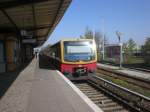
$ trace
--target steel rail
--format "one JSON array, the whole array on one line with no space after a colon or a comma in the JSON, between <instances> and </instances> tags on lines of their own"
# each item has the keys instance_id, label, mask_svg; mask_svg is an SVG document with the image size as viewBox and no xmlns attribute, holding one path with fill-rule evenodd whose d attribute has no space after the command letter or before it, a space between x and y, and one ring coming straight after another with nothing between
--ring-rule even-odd
<instances>
[{"instance_id":1,"label":"steel rail","mask_svg":"<svg viewBox=\"0 0 150 112\"><path fill-rule=\"evenodd\" d=\"M148 69L143 68L131 67L124 67L132 70L143 72L146 73L150 73L150 70Z\"/></svg>"},{"instance_id":2,"label":"steel rail","mask_svg":"<svg viewBox=\"0 0 150 112\"><path fill-rule=\"evenodd\" d=\"M124 101L132 107L136 108L137 110L142 111L150 112L150 98L140 94L136 92L130 90L126 88L120 86L104 79L98 76L92 75L90 78L90 80L94 81L97 85L102 87L108 90L112 93L122 98L123 102Z\"/></svg>"}]
</instances>

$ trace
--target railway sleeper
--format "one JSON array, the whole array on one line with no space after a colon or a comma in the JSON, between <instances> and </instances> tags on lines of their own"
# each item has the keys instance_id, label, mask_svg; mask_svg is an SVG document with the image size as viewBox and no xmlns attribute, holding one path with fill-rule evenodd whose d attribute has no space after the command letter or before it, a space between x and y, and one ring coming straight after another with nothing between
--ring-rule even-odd
<instances>
[{"instance_id":1,"label":"railway sleeper","mask_svg":"<svg viewBox=\"0 0 150 112\"><path fill-rule=\"evenodd\" d=\"M77 85L79 87L88 87L90 86L86 84L88 83L78 84L75 83L75 85Z\"/></svg>"},{"instance_id":2,"label":"railway sleeper","mask_svg":"<svg viewBox=\"0 0 150 112\"><path fill-rule=\"evenodd\" d=\"M83 94L84 93L88 96L95 95L99 95L99 93L93 93L89 92L91 93L85 93L83 90Z\"/></svg>"},{"instance_id":3,"label":"railway sleeper","mask_svg":"<svg viewBox=\"0 0 150 112\"><path fill-rule=\"evenodd\" d=\"M105 103L110 103L115 102L111 99L106 99L102 101Z\"/></svg>"},{"instance_id":4,"label":"railway sleeper","mask_svg":"<svg viewBox=\"0 0 150 112\"><path fill-rule=\"evenodd\" d=\"M100 101L102 100L98 97L91 97L90 99L93 101L100 100Z\"/></svg>"},{"instance_id":5,"label":"railway sleeper","mask_svg":"<svg viewBox=\"0 0 150 112\"><path fill-rule=\"evenodd\" d=\"M104 101L103 100L111 99L105 96L101 96L103 97L99 97L99 101L100 100Z\"/></svg>"},{"instance_id":6,"label":"railway sleeper","mask_svg":"<svg viewBox=\"0 0 150 112\"><path fill-rule=\"evenodd\" d=\"M115 102L107 103L106 104L102 102L99 104L97 105L103 108L104 107L109 107L115 106L119 105Z\"/></svg>"},{"instance_id":7,"label":"railway sleeper","mask_svg":"<svg viewBox=\"0 0 150 112\"><path fill-rule=\"evenodd\" d=\"M87 85L83 84L85 85L75 84L79 87L84 88L88 88L90 86L88 85Z\"/></svg>"},{"instance_id":8,"label":"railway sleeper","mask_svg":"<svg viewBox=\"0 0 150 112\"><path fill-rule=\"evenodd\" d=\"M129 110L123 109L124 110L117 111L120 112L129 112Z\"/></svg>"},{"instance_id":9,"label":"railway sleeper","mask_svg":"<svg viewBox=\"0 0 150 112\"><path fill-rule=\"evenodd\" d=\"M104 112L119 112L125 108L119 105L118 106L110 107L103 107L105 108L101 107Z\"/></svg>"},{"instance_id":10,"label":"railway sleeper","mask_svg":"<svg viewBox=\"0 0 150 112\"><path fill-rule=\"evenodd\" d=\"M103 97L92 97L89 99L94 100L103 100L101 98ZM107 99L108 99L108 98L107 97Z\"/></svg>"},{"instance_id":11,"label":"railway sleeper","mask_svg":"<svg viewBox=\"0 0 150 112\"><path fill-rule=\"evenodd\" d=\"M92 98L103 97L105 95L101 94L97 94L99 95L95 95L93 96L91 95L90 97L90 95L87 97Z\"/></svg>"},{"instance_id":12,"label":"railway sleeper","mask_svg":"<svg viewBox=\"0 0 150 112\"><path fill-rule=\"evenodd\" d=\"M80 87L76 86L80 89L85 90L96 90L94 88L88 87Z\"/></svg>"},{"instance_id":13,"label":"railway sleeper","mask_svg":"<svg viewBox=\"0 0 150 112\"><path fill-rule=\"evenodd\" d=\"M102 94L96 91L83 91L83 93L88 94L94 94L92 95L96 94L97 95Z\"/></svg>"},{"instance_id":14,"label":"railway sleeper","mask_svg":"<svg viewBox=\"0 0 150 112\"><path fill-rule=\"evenodd\" d=\"M91 93L95 92L100 93L96 90L92 90L88 89L89 90L85 89L79 89L84 92Z\"/></svg>"},{"instance_id":15,"label":"railway sleeper","mask_svg":"<svg viewBox=\"0 0 150 112\"><path fill-rule=\"evenodd\" d=\"M105 104L115 102L112 100L107 98L107 99L102 100L98 99L100 100L95 100L94 103L99 104Z\"/></svg>"}]
</instances>

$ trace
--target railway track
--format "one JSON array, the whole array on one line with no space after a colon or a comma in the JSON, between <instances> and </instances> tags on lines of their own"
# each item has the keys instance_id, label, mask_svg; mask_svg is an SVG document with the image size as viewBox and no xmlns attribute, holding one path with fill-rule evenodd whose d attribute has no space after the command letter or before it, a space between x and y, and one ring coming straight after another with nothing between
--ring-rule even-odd
<instances>
[{"instance_id":1,"label":"railway track","mask_svg":"<svg viewBox=\"0 0 150 112\"><path fill-rule=\"evenodd\" d=\"M138 86L146 89L150 89L150 81L145 79L142 79L138 77L134 77L127 74L116 71L111 69L103 68L102 67L97 69L99 70L97 72L102 74L117 78L128 82Z\"/></svg>"},{"instance_id":2,"label":"railway track","mask_svg":"<svg viewBox=\"0 0 150 112\"><path fill-rule=\"evenodd\" d=\"M123 112L130 112L121 105L113 99L106 95L101 91L97 89L92 86L87 82L83 82L81 83L75 83L78 88L85 94L96 104L104 111L107 112L114 112L112 111L117 112L117 111L120 112L118 111Z\"/></svg>"},{"instance_id":3,"label":"railway track","mask_svg":"<svg viewBox=\"0 0 150 112\"><path fill-rule=\"evenodd\" d=\"M141 68L131 67L126 67L132 70L138 71L146 73L150 73L150 69Z\"/></svg>"},{"instance_id":4,"label":"railway track","mask_svg":"<svg viewBox=\"0 0 150 112\"><path fill-rule=\"evenodd\" d=\"M85 94L96 104L105 112L150 112L150 99L137 93L131 91L125 88L119 86L97 76L91 76L90 79L82 81L74 81L74 84Z\"/></svg>"},{"instance_id":5,"label":"railway track","mask_svg":"<svg viewBox=\"0 0 150 112\"><path fill-rule=\"evenodd\" d=\"M145 73L150 73L150 68L146 67L141 67L143 66L139 67L133 67L125 65L123 65L123 68L125 68L137 71ZM113 66L117 66L111 63L102 63L104 64ZM133 64L133 66L134 66L134 65Z\"/></svg>"}]
</instances>

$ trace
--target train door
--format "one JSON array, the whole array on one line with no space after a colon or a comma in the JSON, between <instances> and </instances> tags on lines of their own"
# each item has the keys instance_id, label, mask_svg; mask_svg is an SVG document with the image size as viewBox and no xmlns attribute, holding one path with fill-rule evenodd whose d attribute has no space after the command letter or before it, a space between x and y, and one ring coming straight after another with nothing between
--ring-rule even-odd
<instances>
[{"instance_id":1,"label":"train door","mask_svg":"<svg viewBox=\"0 0 150 112\"><path fill-rule=\"evenodd\" d=\"M4 46L3 42L0 41L0 73L6 72L5 71L6 67L5 69L5 64L4 51Z\"/></svg>"}]
</instances>

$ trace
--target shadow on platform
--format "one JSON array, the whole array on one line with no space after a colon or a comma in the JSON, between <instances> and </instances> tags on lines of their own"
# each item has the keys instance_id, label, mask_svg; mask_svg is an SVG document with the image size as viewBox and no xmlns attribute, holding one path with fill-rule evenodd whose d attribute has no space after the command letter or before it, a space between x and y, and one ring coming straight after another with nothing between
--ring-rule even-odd
<instances>
[{"instance_id":1,"label":"shadow on platform","mask_svg":"<svg viewBox=\"0 0 150 112\"><path fill-rule=\"evenodd\" d=\"M27 67L30 62L28 63L26 63L21 66L21 67L14 71L5 73L0 73L0 100L9 88L19 75L22 70L26 67Z\"/></svg>"}]
</instances>

